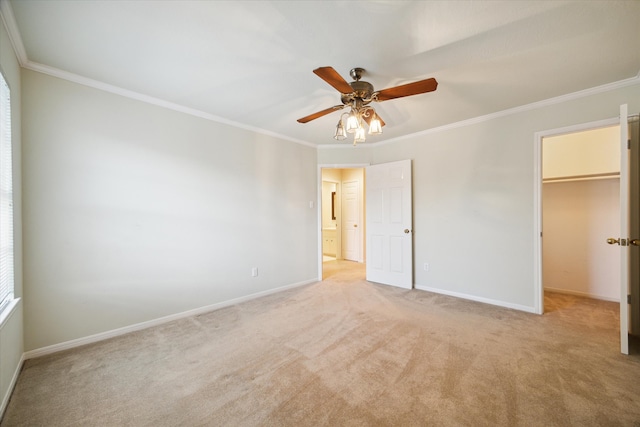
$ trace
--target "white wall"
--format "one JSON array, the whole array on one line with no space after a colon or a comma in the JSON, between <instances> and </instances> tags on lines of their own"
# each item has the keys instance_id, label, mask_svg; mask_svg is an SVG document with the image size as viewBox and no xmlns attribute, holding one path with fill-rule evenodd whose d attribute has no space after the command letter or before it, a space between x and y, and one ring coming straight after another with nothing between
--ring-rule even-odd
<instances>
[{"instance_id":1,"label":"white wall","mask_svg":"<svg viewBox=\"0 0 640 427\"><path fill-rule=\"evenodd\" d=\"M597 180L543 183L543 282L545 289L619 302L620 290L620 250L605 243L607 238L618 235L620 228L619 189L619 178Z\"/></svg>"},{"instance_id":2,"label":"white wall","mask_svg":"<svg viewBox=\"0 0 640 427\"><path fill-rule=\"evenodd\" d=\"M22 276L22 196L21 161L21 90L20 67L12 47L3 21L0 19L0 68L10 88L12 109L11 113L12 123L14 208L14 273L15 279L14 294L17 299L23 296ZM0 324L0 418L3 413L21 365L21 360L24 349L23 342L23 307L21 299L8 319Z\"/></svg>"},{"instance_id":3,"label":"white wall","mask_svg":"<svg viewBox=\"0 0 640 427\"><path fill-rule=\"evenodd\" d=\"M23 69L24 130L25 318L25 348L32 350L283 287L317 279L317 212L309 203L317 200L316 149L176 112ZM251 277L251 267L258 267L258 277Z\"/></svg>"},{"instance_id":4,"label":"white wall","mask_svg":"<svg viewBox=\"0 0 640 427\"><path fill-rule=\"evenodd\" d=\"M414 234L414 265L430 264L430 271L415 267L414 281L417 287L530 311L536 310L536 291L534 259L536 225L534 216L535 160L535 133L573 125L618 117L620 104L628 103L630 112L640 112L640 84L628 86L560 102L551 103L481 120L474 120L463 126L425 132L398 141L371 147L371 153L356 150L349 155L349 162L370 160L374 164L413 158ZM340 163L342 149L319 149L319 163L324 164Z\"/></svg>"}]
</instances>

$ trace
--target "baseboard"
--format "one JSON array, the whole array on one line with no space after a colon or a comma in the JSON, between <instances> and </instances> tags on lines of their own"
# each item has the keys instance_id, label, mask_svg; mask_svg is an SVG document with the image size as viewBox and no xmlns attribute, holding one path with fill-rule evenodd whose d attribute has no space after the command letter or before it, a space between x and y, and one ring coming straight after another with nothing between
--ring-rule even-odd
<instances>
[{"instance_id":1,"label":"baseboard","mask_svg":"<svg viewBox=\"0 0 640 427\"><path fill-rule=\"evenodd\" d=\"M160 325L173 321L206 313L272 294L295 288L317 282L317 279L312 279L256 293L210 305L136 324L80 338L28 351L23 354L23 360L26 360L51 354L81 346L101 341L126 334Z\"/></svg>"},{"instance_id":2,"label":"baseboard","mask_svg":"<svg viewBox=\"0 0 640 427\"><path fill-rule=\"evenodd\" d=\"M8 404L11 397L24 363L25 359L25 355L23 354L20 359L5 395L3 397L2 402L0 408L0 422L3 417Z\"/></svg>"},{"instance_id":3,"label":"baseboard","mask_svg":"<svg viewBox=\"0 0 640 427\"><path fill-rule=\"evenodd\" d=\"M482 297L456 292L450 291L419 285L415 285L415 289L436 293L451 296L458 298L469 300L516 310L537 314L535 308L527 306Z\"/></svg>"},{"instance_id":4,"label":"baseboard","mask_svg":"<svg viewBox=\"0 0 640 427\"><path fill-rule=\"evenodd\" d=\"M597 295L585 292L576 291L549 287L544 287L544 290L547 291L557 293L577 296L589 298L594 299L607 301L619 303L621 299L617 298L612 298L604 296Z\"/></svg>"}]
</instances>

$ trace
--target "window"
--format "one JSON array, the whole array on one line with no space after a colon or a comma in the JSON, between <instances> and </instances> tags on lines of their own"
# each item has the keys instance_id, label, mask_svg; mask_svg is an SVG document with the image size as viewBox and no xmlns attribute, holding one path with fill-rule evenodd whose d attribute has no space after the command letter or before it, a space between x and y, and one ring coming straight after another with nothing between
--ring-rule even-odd
<instances>
[{"instance_id":1,"label":"window","mask_svg":"<svg viewBox=\"0 0 640 427\"><path fill-rule=\"evenodd\" d=\"M0 312L13 299L14 285L14 258L13 235L13 199L12 176L12 152L11 123L10 90L1 72L0 74Z\"/></svg>"}]
</instances>

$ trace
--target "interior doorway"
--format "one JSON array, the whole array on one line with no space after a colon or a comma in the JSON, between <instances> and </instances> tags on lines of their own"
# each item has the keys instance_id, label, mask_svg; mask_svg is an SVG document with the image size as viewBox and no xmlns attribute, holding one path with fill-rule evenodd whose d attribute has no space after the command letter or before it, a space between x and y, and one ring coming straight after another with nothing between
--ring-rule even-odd
<instances>
[{"instance_id":1,"label":"interior doorway","mask_svg":"<svg viewBox=\"0 0 640 427\"><path fill-rule=\"evenodd\" d=\"M619 141L620 129L618 124L547 136L542 139L542 273L543 290L615 302L620 302L620 253L605 244L608 237L617 235L620 225L620 148Z\"/></svg>"},{"instance_id":2,"label":"interior doorway","mask_svg":"<svg viewBox=\"0 0 640 427\"><path fill-rule=\"evenodd\" d=\"M360 263L364 264L365 260L365 185L365 169L361 167L332 167L328 168L322 167L320 171L321 185L320 207L321 217L320 223L321 249L321 270L323 280L328 274L332 274L351 263Z\"/></svg>"}]
</instances>

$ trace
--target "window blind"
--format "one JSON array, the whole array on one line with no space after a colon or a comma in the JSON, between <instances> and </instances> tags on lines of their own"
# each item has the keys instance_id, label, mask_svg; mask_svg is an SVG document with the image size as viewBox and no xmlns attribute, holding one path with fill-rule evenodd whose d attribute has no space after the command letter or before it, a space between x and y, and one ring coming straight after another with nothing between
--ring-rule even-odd
<instances>
[{"instance_id":1,"label":"window blind","mask_svg":"<svg viewBox=\"0 0 640 427\"><path fill-rule=\"evenodd\" d=\"M0 310L13 299L14 283L14 269L13 220L13 199L12 176L12 154L10 90L3 76L0 72Z\"/></svg>"}]
</instances>

